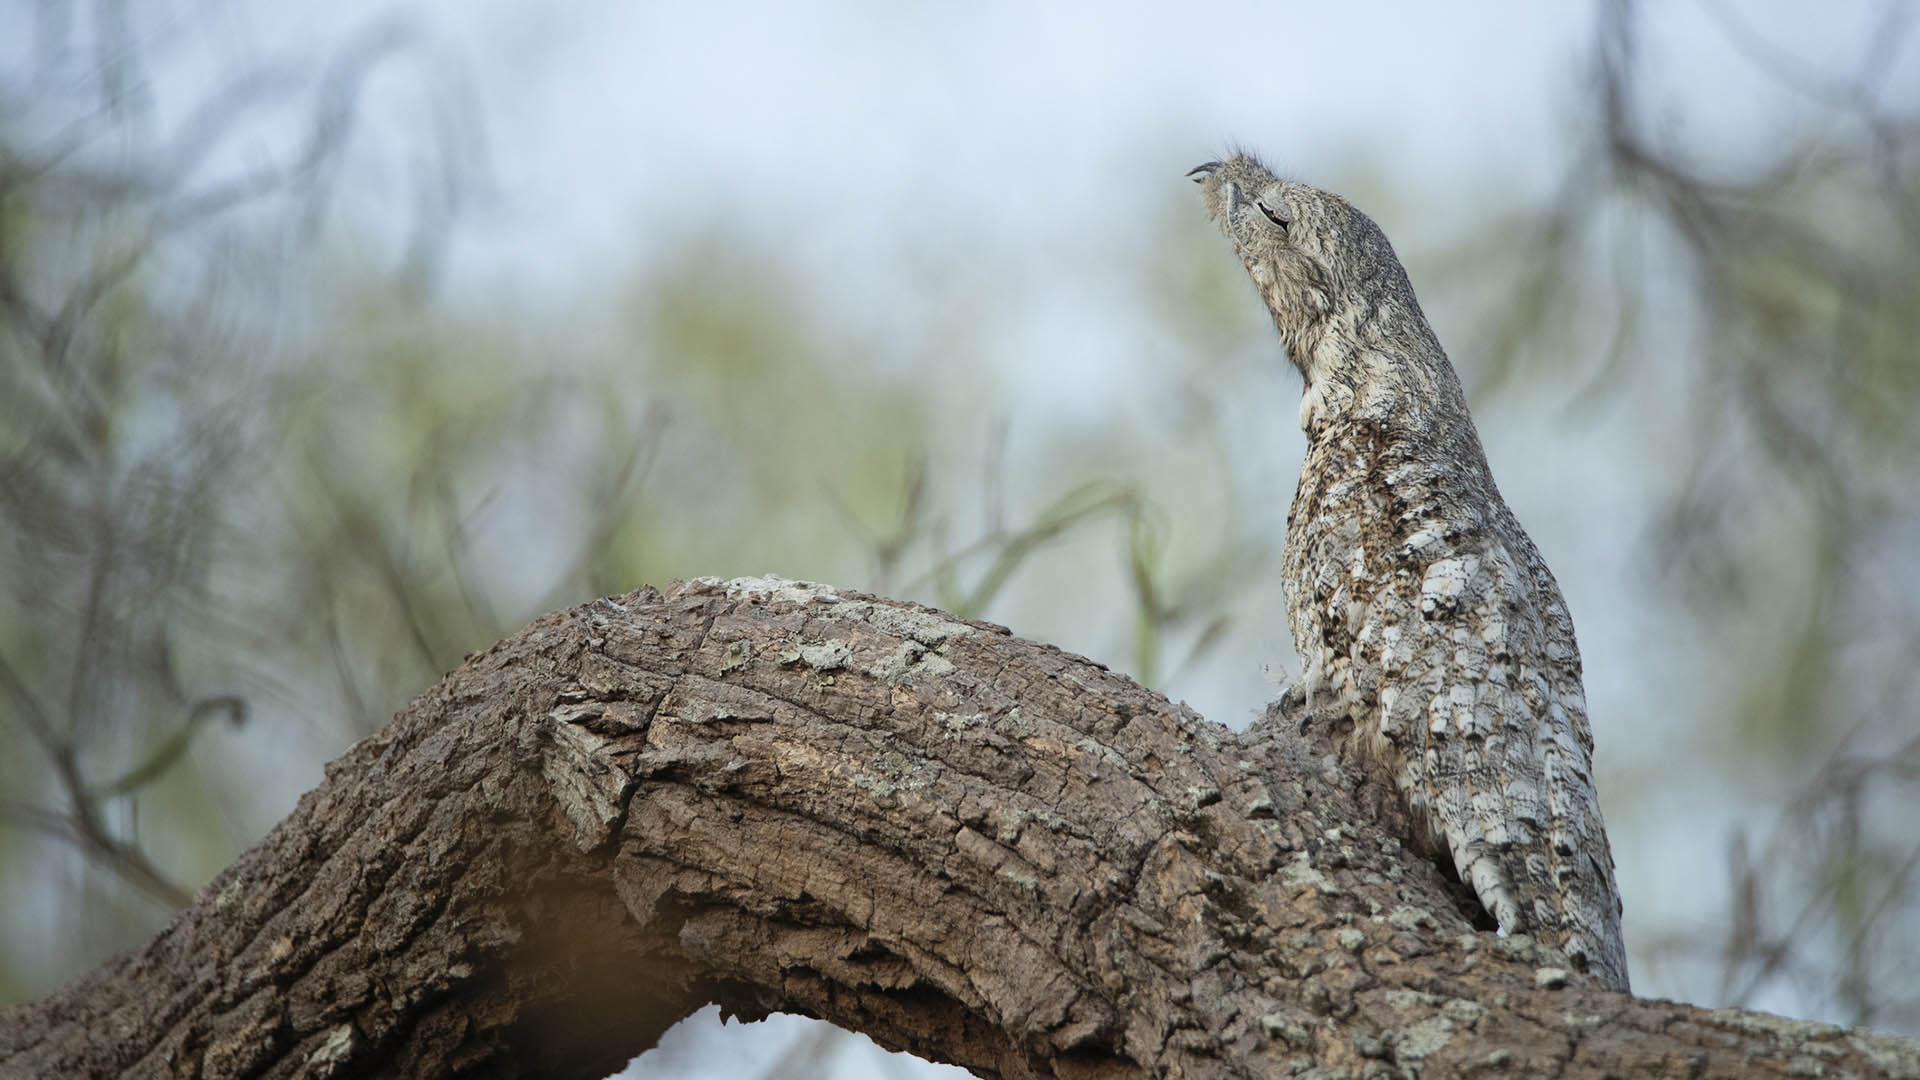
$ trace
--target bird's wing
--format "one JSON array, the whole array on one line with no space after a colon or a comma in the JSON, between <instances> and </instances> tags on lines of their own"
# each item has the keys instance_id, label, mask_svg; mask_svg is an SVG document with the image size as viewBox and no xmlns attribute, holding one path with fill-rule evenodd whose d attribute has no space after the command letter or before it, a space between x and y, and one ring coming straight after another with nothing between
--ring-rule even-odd
<instances>
[{"instance_id":1,"label":"bird's wing","mask_svg":"<svg viewBox=\"0 0 1920 1080\"><path fill-rule=\"evenodd\" d=\"M1457 871L1505 933L1528 931L1560 944L1573 960L1624 988L1626 973L1611 862L1591 772L1590 747L1577 651L1560 594L1522 534L1518 553L1489 530L1473 529L1467 535L1437 536L1425 560L1414 537L1412 557L1372 598L1354 643L1357 652L1377 655L1379 664L1355 663L1381 672L1371 720L1378 737L1396 748L1402 771L1397 780L1417 819L1425 817L1437 845L1450 853Z\"/></svg>"}]
</instances>

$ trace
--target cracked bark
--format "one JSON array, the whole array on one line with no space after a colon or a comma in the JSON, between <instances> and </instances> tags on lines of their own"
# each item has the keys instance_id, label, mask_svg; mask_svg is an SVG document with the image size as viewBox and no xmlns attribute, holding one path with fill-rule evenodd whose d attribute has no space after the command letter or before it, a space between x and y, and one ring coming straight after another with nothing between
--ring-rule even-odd
<instances>
[{"instance_id":1,"label":"cracked bark","mask_svg":"<svg viewBox=\"0 0 1920 1080\"><path fill-rule=\"evenodd\" d=\"M821 1017L896 1047L992 1076L1454 1076L1920 1076L1920 1051L1907 1040L1735 1011L1710 1011L1603 991L1535 943L1478 933L1432 865L1404 853L1379 818L1388 801L1352 789L1314 746L1264 723L1237 735L1085 659L916 606L773 579L686 582L552 614L466 663L338 761L289 818L208 886L160 936L41 1001L0 1013L0 1076L605 1076L707 1001L750 1019L778 1010Z\"/></svg>"}]
</instances>

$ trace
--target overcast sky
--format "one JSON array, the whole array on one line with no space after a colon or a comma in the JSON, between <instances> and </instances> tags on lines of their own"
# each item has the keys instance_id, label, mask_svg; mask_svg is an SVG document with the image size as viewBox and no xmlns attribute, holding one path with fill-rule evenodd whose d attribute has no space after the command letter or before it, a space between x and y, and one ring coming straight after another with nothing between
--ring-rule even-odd
<instances>
[{"instance_id":1,"label":"overcast sky","mask_svg":"<svg viewBox=\"0 0 1920 1080\"><path fill-rule=\"evenodd\" d=\"M227 3L214 34L195 37L218 72L268 56L319 59L369 26L393 20L420 32L419 66L444 84L469 84L483 119L498 196L464 236L455 276L469 280L500 274L569 289L580 276L632 263L653 228L690 213L726 213L791 229L816 247L820 232L856 237L919 209L990 230L1079 227L1145 207L1189 166L1235 141L1260 151L1277 167L1311 181L1336 161L1365 160L1397 181L1459 191L1499 187L1542 195L1567 163L1566 121L1580 108L1595 12L1584 3L1181 3L766 4L737 2L544 5L506 0L298 3ZM1703 3L1647 4L1651 86L1698 149L1733 155L1821 117L1740 60ZM1729 4L1756 33L1826 71L1850 69L1870 44L1862 38L1878 5ZM418 138L406 74L388 72L373 89L368 138ZM1897 63L1894 80L1913 90L1920 65ZM201 24L187 4L172 19Z\"/></svg>"}]
</instances>

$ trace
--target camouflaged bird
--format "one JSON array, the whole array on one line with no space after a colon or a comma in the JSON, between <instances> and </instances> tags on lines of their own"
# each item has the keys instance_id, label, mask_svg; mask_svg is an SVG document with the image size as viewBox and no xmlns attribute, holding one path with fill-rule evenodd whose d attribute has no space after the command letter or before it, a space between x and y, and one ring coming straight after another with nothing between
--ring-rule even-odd
<instances>
[{"instance_id":1,"label":"camouflaged bird","mask_svg":"<svg viewBox=\"0 0 1920 1080\"><path fill-rule=\"evenodd\" d=\"M1556 581L1497 491L1454 370L1424 317L1395 251L1375 223L1338 195L1277 178L1254 158L1241 154L1194 169L1209 215L1230 238L1269 310L1290 358L1305 379L1299 417L1309 445L1288 519L1283 565L1292 636L1307 671L1289 695L1307 723L1332 723L1347 761L1400 791L1414 823L1413 846L1451 864L1504 934L1524 932L1560 947L1574 963L1622 991L1629 987L1617 889L1592 775L1592 745L1573 626Z\"/></svg>"}]
</instances>

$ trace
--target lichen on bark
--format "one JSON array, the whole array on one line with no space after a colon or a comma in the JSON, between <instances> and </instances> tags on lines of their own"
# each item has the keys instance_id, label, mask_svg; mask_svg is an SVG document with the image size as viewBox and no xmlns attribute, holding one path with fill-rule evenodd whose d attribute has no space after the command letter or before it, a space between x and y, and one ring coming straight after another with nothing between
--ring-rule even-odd
<instances>
[{"instance_id":1,"label":"lichen on bark","mask_svg":"<svg viewBox=\"0 0 1920 1080\"><path fill-rule=\"evenodd\" d=\"M49 997L0 1016L0 1076L606 1076L669 1026L709 1001L746 1018L784 1010L824 1018L896 1047L992 1076L1272 1076L1309 1068L1353 1076L1792 1075L1816 1063L1831 1075L1920 1075L1912 1043L1864 1033L1635 999L1594 986L1547 946L1475 932L1453 885L1392 839L1391 802L1354 789L1324 748L1270 721L1232 733L1086 659L925 608L804 583L765 578L691 581L553 613L469 661L333 765L290 817L224 873L160 936Z\"/></svg>"}]
</instances>

